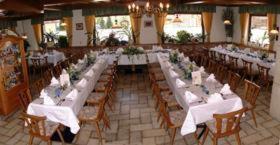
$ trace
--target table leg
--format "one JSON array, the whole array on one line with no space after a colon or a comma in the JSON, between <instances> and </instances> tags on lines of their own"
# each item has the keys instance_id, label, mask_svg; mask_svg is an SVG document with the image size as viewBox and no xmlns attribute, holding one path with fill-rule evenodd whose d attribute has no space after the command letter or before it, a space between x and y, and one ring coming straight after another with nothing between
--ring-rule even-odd
<instances>
[{"instance_id":1,"label":"table leg","mask_svg":"<svg viewBox=\"0 0 280 145\"><path fill-rule=\"evenodd\" d=\"M205 132L206 128L207 127L205 123L201 123L203 124L199 124L198 123L197 128L202 128L202 130L199 134L198 136L198 140L202 137Z\"/></svg>"}]
</instances>

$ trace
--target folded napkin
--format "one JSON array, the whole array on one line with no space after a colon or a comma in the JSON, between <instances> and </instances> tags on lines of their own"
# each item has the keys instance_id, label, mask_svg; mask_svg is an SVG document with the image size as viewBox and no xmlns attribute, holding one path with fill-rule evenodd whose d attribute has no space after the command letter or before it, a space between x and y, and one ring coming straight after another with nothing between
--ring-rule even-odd
<instances>
[{"instance_id":1,"label":"folded napkin","mask_svg":"<svg viewBox=\"0 0 280 145\"><path fill-rule=\"evenodd\" d=\"M176 86L179 88L185 87L186 85L186 83L179 79L176 79Z\"/></svg>"},{"instance_id":2,"label":"folded napkin","mask_svg":"<svg viewBox=\"0 0 280 145\"><path fill-rule=\"evenodd\" d=\"M212 83L217 82L215 78L214 74L210 74L208 78L205 80L208 82L214 82Z\"/></svg>"},{"instance_id":3,"label":"folded napkin","mask_svg":"<svg viewBox=\"0 0 280 145\"><path fill-rule=\"evenodd\" d=\"M59 85L59 81L54 77L52 77L50 86L58 86Z\"/></svg>"},{"instance_id":4,"label":"folded napkin","mask_svg":"<svg viewBox=\"0 0 280 145\"><path fill-rule=\"evenodd\" d=\"M220 93L224 95L228 95L232 94L232 92L230 88L229 84L225 84L221 90Z\"/></svg>"},{"instance_id":5,"label":"folded napkin","mask_svg":"<svg viewBox=\"0 0 280 145\"><path fill-rule=\"evenodd\" d=\"M184 59L184 53L180 53L178 56L181 60Z\"/></svg>"},{"instance_id":6,"label":"folded napkin","mask_svg":"<svg viewBox=\"0 0 280 145\"><path fill-rule=\"evenodd\" d=\"M94 73L92 69L89 70L89 71L85 73L86 78L87 77L91 77L89 78L93 77Z\"/></svg>"},{"instance_id":7,"label":"folded napkin","mask_svg":"<svg viewBox=\"0 0 280 145\"><path fill-rule=\"evenodd\" d=\"M223 101L223 99L221 95L222 94L217 93L213 93L215 94L210 95L207 100L208 103L212 103L216 102Z\"/></svg>"},{"instance_id":8,"label":"folded napkin","mask_svg":"<svg viewBox=\"0 0 280 145\"><path fill-rule=\"evenodd\" d=\"M73 69L78 69L78 66L72 63L71 62L71 67L75 68Z\"/></svg>"},{"instance_id":9,"label":"folded napkin","mask_svg":"<svg viewBox=\"0 0 280 145\"><path fill-rule=\"evenodd\" d=\"M202 81L201 76L201 72L199 71L195 71L191 73L192 75L192 84L197 85L201 85Z\"/></svg>"},{"instance_id":10,"label":"folded napkin","mask_svg":"<svg viewBox=\"0 0 280 145\"><path fill-rule=\"evenodd\" d=\"M205 73L205 70L203 66L202 65L199 69L199 70L201 73Z\"/></svg>"},{"instance_id":11,"label":"folded napkin","mask_svg":"<svg viewBox=\"0 0 280 145\"><path fill-rule=\"evenodd\" d=\"M185 57L183 60L183 62L186 62L184 63L189 62L190 62L190 61L189 57Z\"/></svg>"},{"instance_id":12,"label":"folded napkin","mask_svg":"<svg viewBox=\"0 0 280 145\"><path fill-rule=\"evenodd\" d=\"M84 60L80 59L78 59L78 63L81 64L85 63L84 62Z\"/></svg>"},{"instance_id":13,"label":"folded napkin","mask_svg":"<svg viewBox=\"0 0 280 145\"><path fill-rule=\"evenodd\" d=\"M124 49L120 47L120 49L119 47L116 51L116 54L122 54L124 50Z\"/></svg>"},{"instance_id":14,"label":"folded napkin","mask_svg":"<svg viewBox=\"0 0 280 145\"><path fill-rule=\"evenodd\" d=\"M40 98L43 98L43 101L44 105L55 105L56 103L52 98L48 96L48 95L45 91L44 89L43 89L40 94Z\"/></svg>"},{"instance_id":15,"label":"folded napkin","mask_svg":"<svg viewBox=\"0 0 280 145\"><path fill-rule=\"evenodd\" d=\"M169 61L166 61L166 68L170 68L172 65Z\"/></svg>"},{"instance_id":16,"label":"folded napkin","mask_svg":"<svg viewBox=\"0 0 280 145\"><path fill-rule=\"evenodd\" d=\"M76 89L74 89L65 97L70 100L75 100L77 98L78 94L78 90Z\"/></svg>"},{"instance_id":17,"label":"folded napkin","mask_svg":"<svg viewBox=\"0 0 280 145\"><path fill-rule=\"evenodd\" d=\"M60 76L60 85L63 86L65 85L70 86L70 77L68 73L67 73L65 69L64 70L63 68L62 73Z\"/></svg>"},{"instance_id":18,"label":"folded napkin","mask_svg":"<svg viewBox=\"0 0 280 145\"><path fill-rule=\"evenodd\" d=\"M84 79L81 80L75 85L78 90L80 90L86 87L88 83L86 79L82 78Z\"/></svg>"},{"instance_id":19,"label":"folded napkin","mask_svg":"<svg viewBox=\"0 0 280 145\"><path fill-rule=\"evenodd\" d=\"M176 78L180 76L176 73L176 72L171 69L169 69L169 72L172 78Z\"/></svg>"},{"instance_id":20,"label":"folded napkin","mask_svg":"<svg viewBox=\"0 0 280 145\"><path fill-rule=\"evenodd\" d=\"M198 100L198 97L194 94L188 91L186 91L185 94L186 100L187 98L188 103L192 103Z\"/></svg>"}]
</instances>

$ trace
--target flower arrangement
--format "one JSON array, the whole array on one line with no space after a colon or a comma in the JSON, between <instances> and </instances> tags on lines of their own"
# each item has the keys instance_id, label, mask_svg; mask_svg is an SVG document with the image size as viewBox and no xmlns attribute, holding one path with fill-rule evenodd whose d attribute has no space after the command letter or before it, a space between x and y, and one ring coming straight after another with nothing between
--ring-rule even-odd
<instances>
[{"instance_id":1,"label":"flower arrangement","mask_svg":"<svg viewBox=\"0 0 280 145\"><path fill-rule=\"evenodd\" d=\"M134 46L128 46L127 49L126 47L122 53L128 56L128 59L133 61L133 55L137 55L137 58L139 54L144 54L144 49L142 47L138 47L138 48Z\"/></svg>"},{"instance_id":2,"label":"flower arrangement","mask_svg":"<svg viewBox=\"0 0 280 145\"><path fill-rule=\"evenodd\" d=\"M179 56L178 58L179 54L179 51L177 50L172 50L169 54L170 63L171 62L175 64L179 62Z\"/></svg>"},{"instance_id":3,"label":"flower arrangement","mask_svg":"<svg viewBox=\"0 0 280 145\"><path fill-rule=\"evenodd\" d=\"M96 52L95 54L92 50L88 55L88 65L90 65L94 63L96 59Z\"/></svg>"},{"instance_id":4,"label":"flower arrangement","mask_svg":"<svg viewBox=\"0 0 280 145\"><path fill-rule=\"evenodd\" d=\"M80 72L78 71L77 70L74 65L70 65L67 70L67 72L69 75L71 83L74 83L72 82L79 79L79 76Z\"/></svg>"},{"instance_id":5,"label":"flower arrangement","mask_svg":"<svg viewBox=\"0 0 280 145\"><path fill-rule=\"evenodd\" d=\"M260 58L262 60L266 60L268 57L268 53L264 52L265 51L260 51L259 59Z\"/></svg>"},{"instance_id":6,"label":"flower arrangement","mask_svg":"<svg viewBox=\"0 0 280 145\"><path fill-rule=\"evenodd\" d=\"M193 71L193 64L191 64L187 66L184 70L184 78L190 80L192 79L192 75L191 75Z\"/></svg>"}]
</instances>

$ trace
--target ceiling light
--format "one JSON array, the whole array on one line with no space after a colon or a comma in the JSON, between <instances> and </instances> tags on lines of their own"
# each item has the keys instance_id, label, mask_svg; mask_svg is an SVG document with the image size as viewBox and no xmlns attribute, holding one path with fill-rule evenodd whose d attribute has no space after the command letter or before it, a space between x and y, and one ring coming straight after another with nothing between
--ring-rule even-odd
<instances>
[{"instance_id":1,"label":"ceiling light","mask_svg":"<svg viewBox=\"0 0 280 145\"><path fill-rule=\"evenodd\" d=\"M230 21L231 20L225 20L224 23L226 25L232 25Z\"/></svg>"},{"instance_id":2,"label":"ceiling light","mask_svg":"<svg viewBox=\"0 0 280 145\"><path fill-rule=\"evenodd\" d=\"M279 31L276 29L272 29L270 32L270 34L274 35L278 35Z\"/></svg>"},{"instance_id":3,"label":"ceiling light","mask_svg":"<svg viewBox=\"0 0 280 145\"><path fill-rule=\"evenodd\" d=\"M176 14L176 16L172 22L175 23L181 23L184 22L180 19L178 14Z\"/></svg>"}]
</instances>

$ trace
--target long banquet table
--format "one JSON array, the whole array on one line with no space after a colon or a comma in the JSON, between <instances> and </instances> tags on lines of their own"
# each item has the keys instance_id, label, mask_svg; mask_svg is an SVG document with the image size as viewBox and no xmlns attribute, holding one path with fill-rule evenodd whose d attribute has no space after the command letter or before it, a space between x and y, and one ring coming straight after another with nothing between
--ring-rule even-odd
<instances>
[{"instance_id":1,"label":"long banquet table","mask_svg":"<svg viewBox=\"0 0 280 145\"><path fill-rule=\"evenodd\" d=\"M70 127L71 132L75 134L79 131L80 127L79 125L79 121L77 117L77 115L82 108L87 98L97 82L102 72L107 68L108 64L107 59L103 58L101 58L97 60L97 61L94 65L87 67L80 75L79 81L76 81L76 83L83 79L86 79L88 83L84 88L80 89L77 90L79 90L77 96L74 100L67 99L59 105L44 105L43 103L43 99L39 98L30 103L27 110L27 113L30 114L38 116L46 116L48 120L60 123L68 127ZM65 91L60 98L63 99L73 91L75 84L74 82L74 85L69 88ZM93 70L93 76L89 77L85 75L89 70Z\"/></svg>"},{"instance_id":2,"label":"long banquet table","mask_svg":"<svg viewBox=\"0 0 280 145\"><path fill-rule=\"evenodd\" d=\"M227 49L220 47L214 47L216 48L212 48L209 50L215 51L219 53L226 54L226 58L228 62L228 56L232 56L238 58L238 66L243 66L242 59L247 60L245 61L253 62L252 67L253 71L258 71L257 63L258 64L262 66L266 66L264 67L270 68L269 75L274 76L275 72L275 62L274 58L268 58L274 60L273 62L269 62L261 60L258 56L257 54L253 53L246 52L241 50L237 51L231 51Z\"/></svg>"},{"instance_id":3,"label":"long banquet table","mask_svg":"<svg viewBox=\"0 0 280 145\"><path fill-rule=\"evenodd\" d=\"M47 62L53 64L54 66L60 61L65 60L65 56L64 53L56 51L52 51L54 52L48 52L42 55L36 56L30 56L28 61L29 65L32 65L32 63L31 59L39 59L43 60L46 56L47 58Z\"/></svg>"},{"instance_id":4,"label":"long banquet table","mask_svg":"<svg viewBox=\"0 0 280 145\"><path fill-rule=\"evenodd\" d=\"M182 75L183 73L178 69L177 65L172 65L174 71L178 73L180 77L178 78L186 83L186 87L178 88L176 84L176 78L172 77L169 71L170 67L167 67L166 62L169 61L168 56L164 55L158 54L158 57L157 57L168 84L172 91L175 95L177 101L180 105L187 113L186 117L181 129L181 134L184 135L195 132L197 124L203 123L207 121L213 120L213 114L221 114L230 112L235 111L243 107L242 100L236 94L226 95L223 96L223 100L218 102L208 103L205 100L209 97L206 93L202 91L201 87L196 85L192 85L192 81L184 79ZM208 75L204 74L203 78L202 76L203 83L209 90L210 95L214 93L219 93L223 85L219 83L215 84L207 83L206 84L205 79ZM186 91L190 91L204 101L199 101L191 103L188 103L185 94Z\"/></svg>"}]
</instances>

